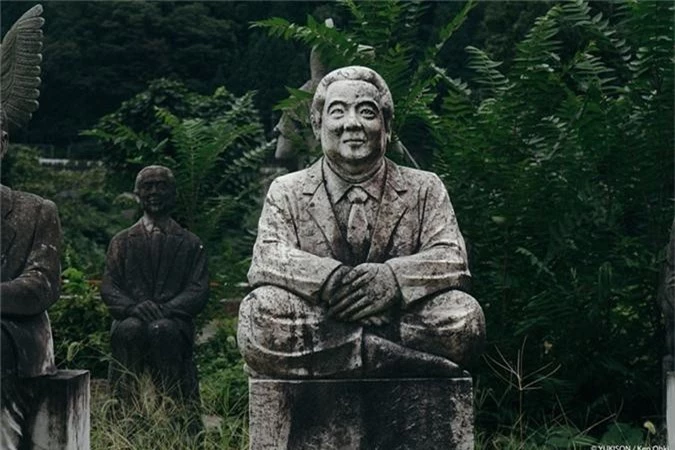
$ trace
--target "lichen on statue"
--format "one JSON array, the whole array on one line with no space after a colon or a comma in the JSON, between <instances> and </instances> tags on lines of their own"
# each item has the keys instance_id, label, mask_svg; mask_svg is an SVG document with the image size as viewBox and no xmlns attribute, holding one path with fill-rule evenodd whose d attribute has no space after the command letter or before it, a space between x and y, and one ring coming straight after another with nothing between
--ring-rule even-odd
<instances>
[{"instance_id":1,"label":"lichen on statue","mask_svg":"<svg viewBox=\"0 0 675 450\"><path fill-rule=\"evenodd\" d=\"M484 341L484 316L478 302L467 293L470 277L464 242L446 189L436 174L397 165L384 156L391 137L394 108L390 91L381 76L367 67L351 66L332 71L319 81L311 106L312 130L325 155L306 169L277 178L270 186L262 212L248 277L253 290L241 303L237 341L250 373L254 377L300 378L460 376L480 354Z\"/></svg>"}]
</instances>

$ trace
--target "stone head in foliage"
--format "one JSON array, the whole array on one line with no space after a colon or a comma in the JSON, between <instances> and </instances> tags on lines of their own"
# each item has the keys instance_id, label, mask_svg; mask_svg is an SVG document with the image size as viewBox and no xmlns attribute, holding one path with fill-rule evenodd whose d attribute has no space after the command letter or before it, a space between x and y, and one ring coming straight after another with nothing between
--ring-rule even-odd
<instances>
[{"instance_id":1,"label":"stone head in foliage","mask_svg":"<svg viewBox=\"0 0 675 450\"><path fill-rule=\"evenodd\" d=\"M480 354L484 339L484 316L478 303L467 292L470 277L464 242L445 186L435 174L396 165L384 156L391 136L394 107L389 87L379 74L367 67L349 66L330 72L319 81L311 108L312 129L325 156L306 169L277 178L270 187L261 216L248 279L254 290L242 301L238 331L240 348L252 375L287 378L457 376Z\"/></svg>"}]
</instances>

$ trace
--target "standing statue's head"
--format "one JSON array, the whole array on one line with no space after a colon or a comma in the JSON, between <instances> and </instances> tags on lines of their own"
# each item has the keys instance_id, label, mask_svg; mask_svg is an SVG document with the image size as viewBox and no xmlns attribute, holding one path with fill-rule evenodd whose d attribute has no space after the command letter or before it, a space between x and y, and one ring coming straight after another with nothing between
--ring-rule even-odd
<instances>
[{"instance_id":1,"label":"standing statue's head","mask_svg":"<svg viewBox=\"0 0 675 450\"><path fill-rule=\"evenodd\" d=\"M155 165L143 167L136 177L134 192L140 200L141 206L145 214L154 218L161 218L169 215L175 205L176 199L176 184L174 176L171 170L165 166Z\"/></svg>"},{"instance_id":2,"label":"standing statue's head","mask_svg":"<svg viewBox=\"0 0 675 450\"><path fill-rule=\"evenodd\" d=\"M386 83L380 75L371 69L360 66L349 66L332 71L321 80L314 95L311 111L312 126L316 138L320 140L323 152L330 166L337 174L350 181L358 182L371 176L381 166L390 139L394 108L391 93Z\"/></svg>"}]
</instances>

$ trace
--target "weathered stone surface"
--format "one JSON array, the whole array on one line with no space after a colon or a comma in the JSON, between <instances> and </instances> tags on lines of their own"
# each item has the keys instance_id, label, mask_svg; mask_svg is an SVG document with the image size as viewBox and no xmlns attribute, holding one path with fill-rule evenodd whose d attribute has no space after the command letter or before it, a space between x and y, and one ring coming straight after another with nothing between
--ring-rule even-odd
<instances>
[{"instance_id":1,"label":"weathered stone surface","mask_svg":"<svg viewBox=\"0 0 675 450\"><path fill-rule=\"evenodd\" d=\"M313 130L325 156L309 168L277 178L270 187L260 220L248 278L254 290L241 302L238 334L240 349L252 373L279 378L393 377L456 376L479 355L484 339L484 317L478 302L465 292L470 278L464 241L442 180L430 173L397 165L384 157L391 134L393 100L385 81L369 68L354 66L331 71L318 84L311 108Z\"/></svg>"},{"instance_id":2,"label":"weathered stone surface","mask_svg":"<svg viewBox=\"0 0 675 450\"><path fill-rule=\"evenodd\" d=\"M164 166L148 166L141 170L136 179L135 190L145 214L135 225L117 234L110 243L101 290L101 296L114 319L111 329L111 342L113 361L110 368L110 382L115 395L125 398L135 393L137 376L147 371L161 390L180 401L186 401L195 406L199 403L198 379L193 357L195 331L193 318L204 309L209 295L207 261L205 249L197 236L179 226L170 216L176 197L176 183L172 172Z\"/></svg>"},{"instance_id":3,"label":"weathered stone surface","mask_svg":"<svg viewBox=\"0 0 675 450\"><path fill-rule=\"evenodd\" d=\"M669 243L665 248L665 259L660 276L660 282L657 297L663 313L665 321L665 334L666 340L665 345L666 353L663 357L662 364L662 404L664 420L668 413L675 414L675 403L672 399L667 398L669 377L669 373L675 371L675 219L671 228ZM669 431L675 434L675 430L670 430L672 425L668 424Z\"/></svg>"},{"instance_id":4,"label":"weathered stone surface","mask_svg":"<svg viewBox=\"0 0 675 450\"><path fill-rule=\"evenodd\" d=\"M445 186L436 174L397 165L384 157L391 137L394 104L388 87L379 74L365 67L353 66L331 71L318 83L311 107L311 120L315 138L320 141L324 157L308 168L275 179L269 189L261 215L248 278L253 291L240 303L237 341L251 375L251 449L466 449L473 448L471 382L465 370L483 350L485 320L479 303L467 293L470 278L465 245Z\"/></svg>"},{"instance_id":5,"label":"weathered stone surface","mask_svg":"<svg viewBox=\"0 0 675 450\"><path fill-rule=\"evenodd\" d=\"M469 450L473 448L472 378L437 378L429 379L299 380L250 379L250 450Z\"/></svg>"},{"instance_id":6,"label":"weathered stone surface","mask_svg":"<svg viewBox=\"0 0 675 450\"><path fill-rule=\"evenodd\" d=\"M88 371L82 370L62 370L51 376L41 377L36 380L36 389L39 400L39 408L32 428L31 437L36 449L45 450L89 450L90 446L90 375Z\"/></svg>"},{"instance_id":7,"label":"weathered stone surface","mask_svg":"<svg viewBox=\"0 0 675 450\"><path fill-rule=\"evenodd\" d=\"M667 398L666 417L667 425L668 447L670 449L675 449L675 372L669 372L667 375Z\"/></svg>"}]
</instances>

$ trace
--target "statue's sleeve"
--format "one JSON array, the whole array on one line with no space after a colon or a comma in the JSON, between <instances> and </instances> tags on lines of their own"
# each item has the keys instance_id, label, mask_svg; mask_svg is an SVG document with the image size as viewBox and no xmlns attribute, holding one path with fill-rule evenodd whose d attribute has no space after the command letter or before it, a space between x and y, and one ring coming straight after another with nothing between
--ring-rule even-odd
<instances>
[{"instance_id":1,"label":"statue's sleeve","mask_svg":"<svg viewBox=\"0 0 675 450\"><path fill-rule=\"evenodd\" d=\"M177 295L165 304L172 310L174 315L194 317L203 310L208 300L209 294L209 279L206 253L204 247L200 241L196 239L192 256L192 260L187 265L190 269L190 277L188 282L184 289Z\"/></svg>"},{"instance_id":2,"label":"statue's sleeve","mask_svg":"<svg viewBox=\"0 0 675 450\"><path fill-rule=\"evenodd\" d=\"M318 303L320 291L325 281L343 263L331 258L318 256L302 250L296 229L303 224L299 220L301 204L295 199L300 187L287 183L280 183L276 179L270 187L262 211L258 227L258 235L254 247L251 265L248 276L251 286L274 285L288 290L313 303Z\"/></svg>"},{"instance_id":3,"label":"statue's sleeve","mask_svg":"<svg viewBox=\"0 0 675 450\"><path fill-rule=\"evenodd\" d=\"M112 317L119 320L129 317L128 309L137 303L125 289L123 263L125 259L125 244L126 240L125 236L117 235L111 240L106 257L106 265L101 286L101 295L102 299L107 306Z\"/></svg>"},{"instance_id":4,"label":"statue's sleeve","mask_svg":"<svg viewBox=\"0 0 675 450\"><path fill-rule=\"evenodd\" d=\"M412 255L390 259L386 263L392 268L400 288L404 305L408 306L416 301L444 290L453 289L465 290L469 288L470 278L464 239L459 230L456 217L447 192L442 182L436 175L432 175L420 195L419 204L420 229L419 236L419 251Z\"/></svg>"},{"instance_id":5,"label":"statue's sleeve","mask_svg":"<svg viewBox=\"0 0 675 450\"><path fill-rule=\"evenodd\" d=\"M45 311L59 298L60 290L60 259L61 229L57 209L54 203L48 200L42 200L36 215L35 233L30 253L26 259L26 265L21 274L16 278L0 284L1 312L8 315L26 316L39 314Z\"/></svg>"}]
</instances>

